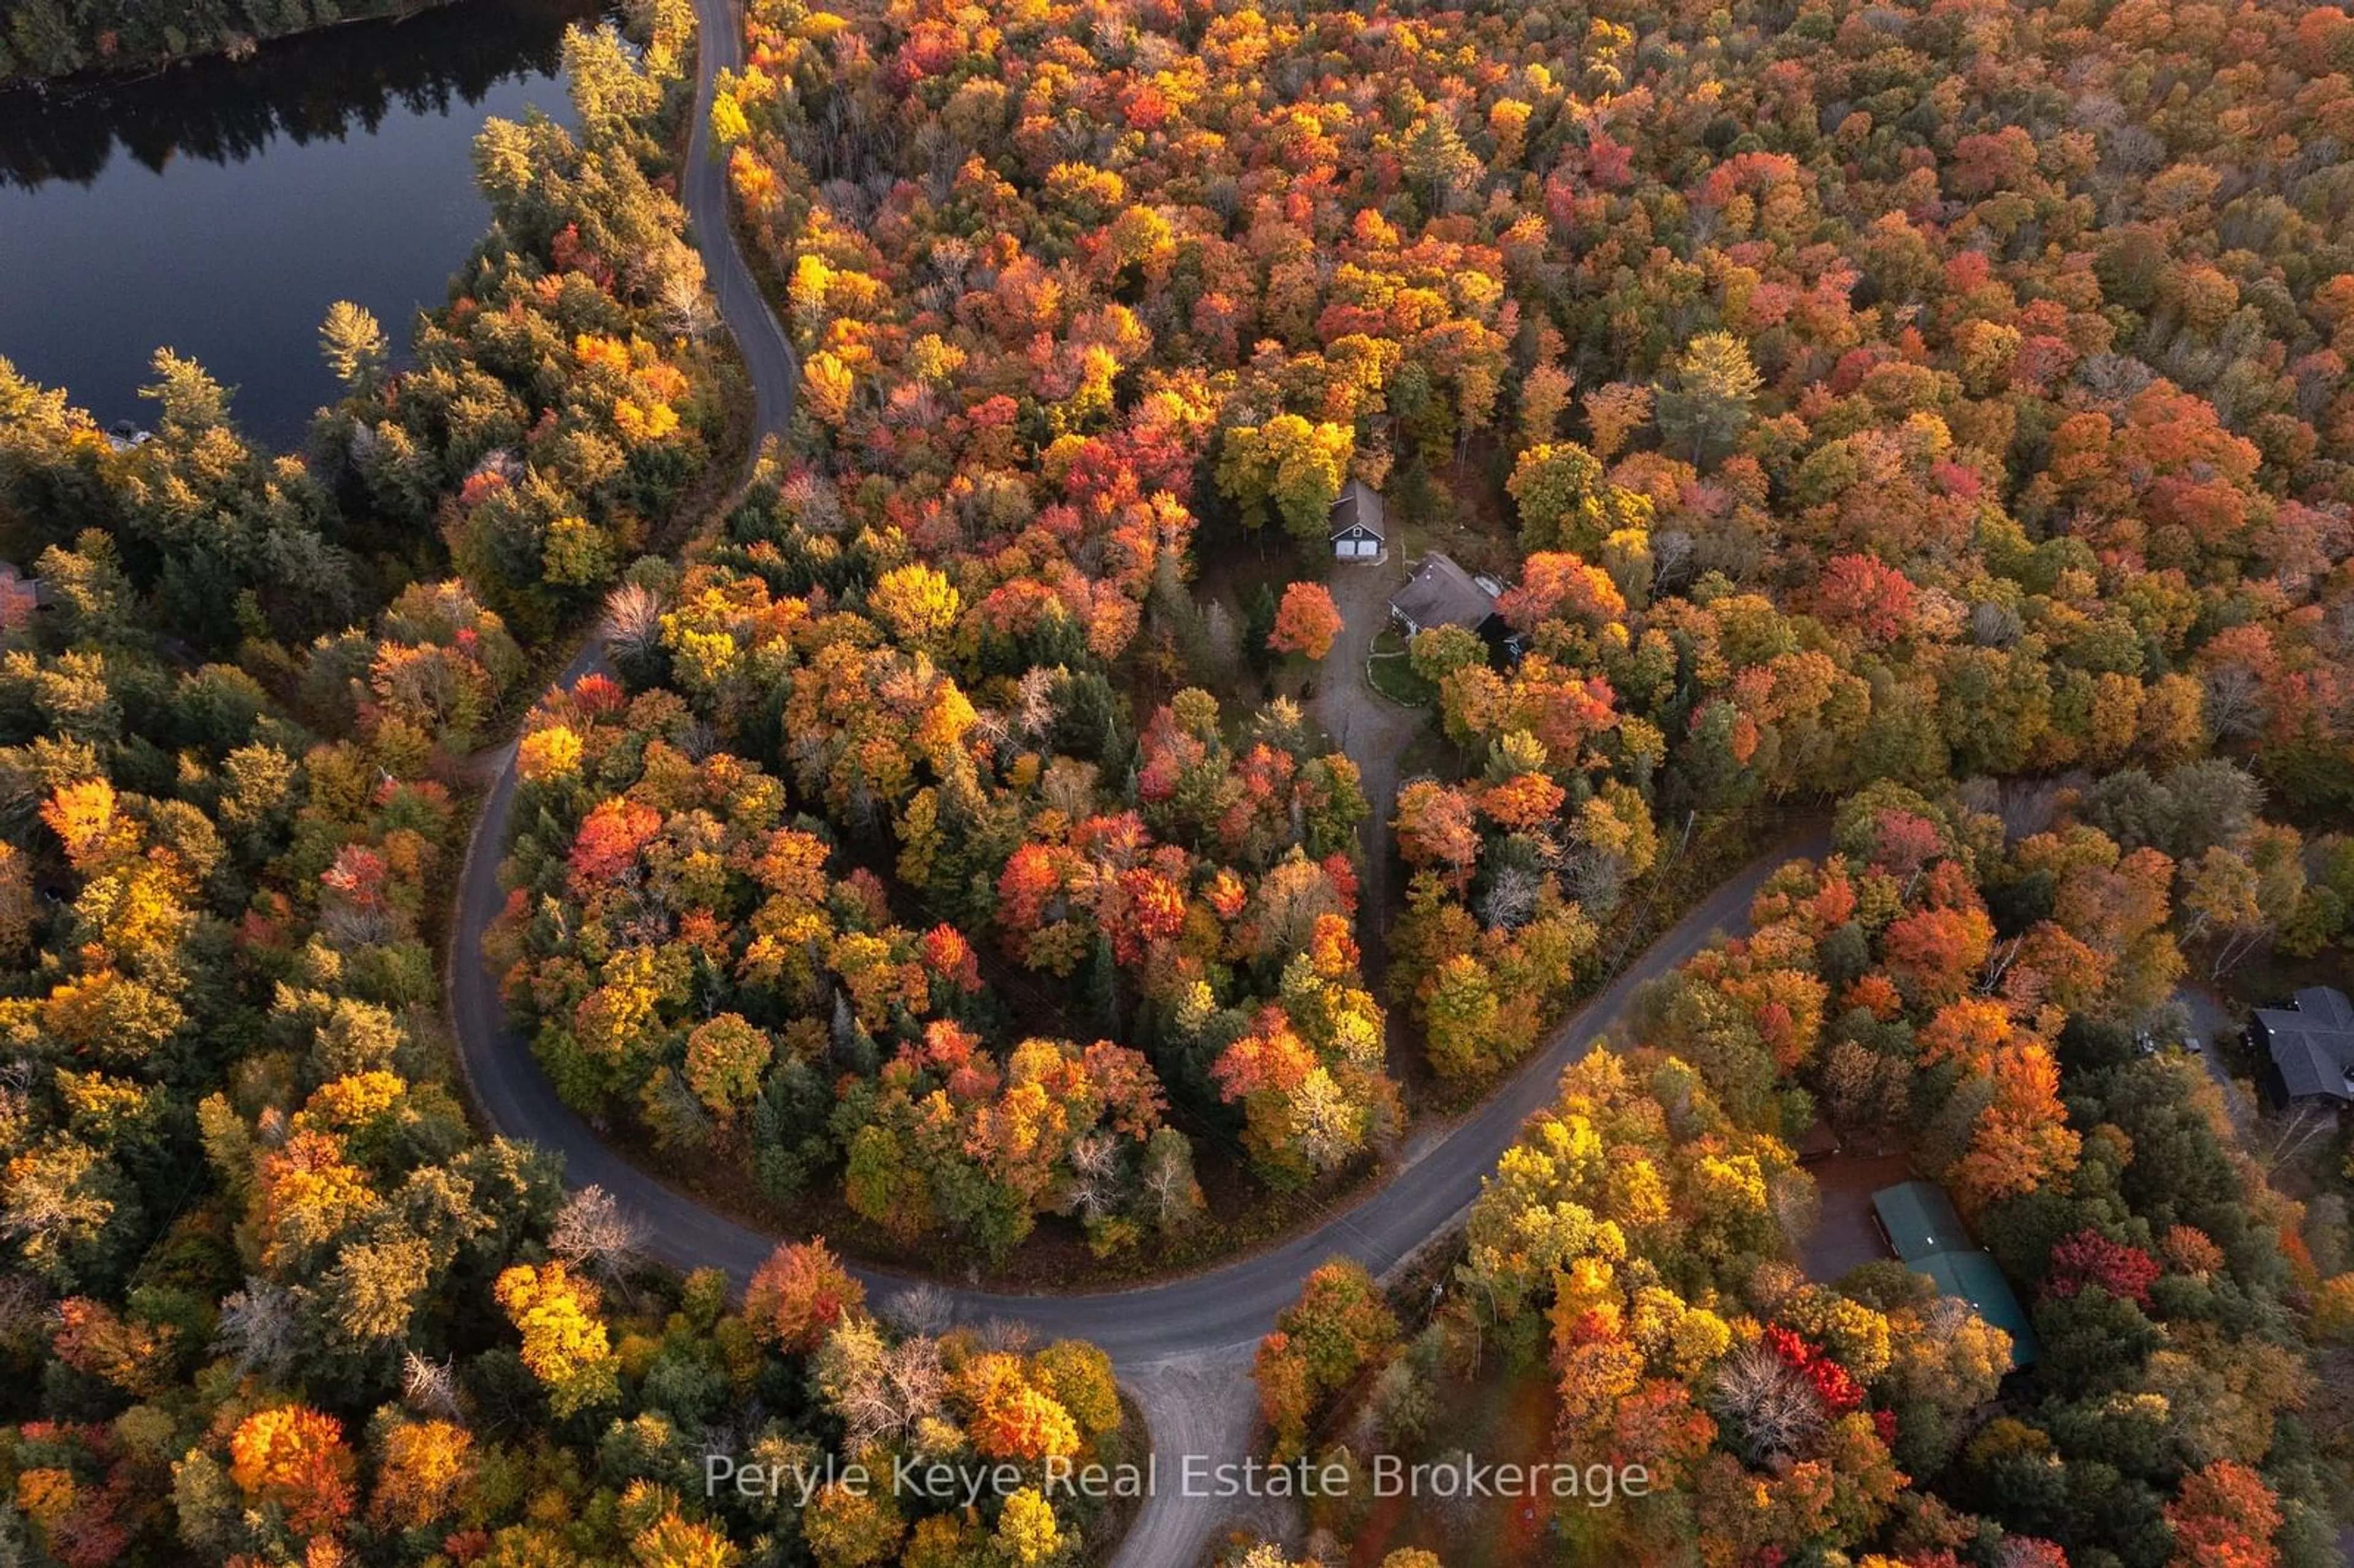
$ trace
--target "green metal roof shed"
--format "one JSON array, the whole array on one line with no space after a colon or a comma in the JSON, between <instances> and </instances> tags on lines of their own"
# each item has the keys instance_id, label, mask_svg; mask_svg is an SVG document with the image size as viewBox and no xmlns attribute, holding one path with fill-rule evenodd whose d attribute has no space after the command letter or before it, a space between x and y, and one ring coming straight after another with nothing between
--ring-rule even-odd
<instances>
[{"instance_id":1,"label":"green metal roof shed","mask_svg":"<svg viewBox=\"0 0 2354 1568\"><path fill-rule=\"evenodd\" d=\"M1941 1188L1926 1181L1914 1180L1877 1191L1872 1197L1874 1212L1885 1238L1898 1257L1910 1263L1937 1253L1970 1249L1974 1245L1949 1199Z\"/></svg>"},{"instance_id":2,"label":"green metal roof shed","mask_svg":"<svg viewBox=\"0 0 2354 1568\"><path fill-rule=\"evenodd\" d=\"M1992 1256L1980 1249L1941 1252L1911 1262L1915 1270L1934 1279L1942 1293L1966 1301L1982 1321L2004 1330L2011 1339L2011 1370L2028 1366L2040 1357L2040 1345L2022 1307Z\"/></svg>"}]
</instances>

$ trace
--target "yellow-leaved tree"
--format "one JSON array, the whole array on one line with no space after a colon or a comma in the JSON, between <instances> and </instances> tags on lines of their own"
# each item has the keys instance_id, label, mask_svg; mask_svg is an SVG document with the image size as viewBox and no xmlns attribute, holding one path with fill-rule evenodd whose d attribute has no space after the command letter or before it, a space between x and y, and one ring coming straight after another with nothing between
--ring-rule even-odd
<instances>
[{"instance_id":1,"label":"yellow-leaved tree","mask_svg":"<svg viewBox=\"0 0 2354 1568\"><path fill-rule=\"evenodd\" d=\"M523 1361L547 1389L552 1411L560 1418L618 1398L618 1358L611 1349L605 1326L598 1315L599 1299L593 1286L572 1277L559 1262L539 1266L520 1264L503 1272L494 1286L495 1297L523 1335Z\"/></svg>"}]
</instances>

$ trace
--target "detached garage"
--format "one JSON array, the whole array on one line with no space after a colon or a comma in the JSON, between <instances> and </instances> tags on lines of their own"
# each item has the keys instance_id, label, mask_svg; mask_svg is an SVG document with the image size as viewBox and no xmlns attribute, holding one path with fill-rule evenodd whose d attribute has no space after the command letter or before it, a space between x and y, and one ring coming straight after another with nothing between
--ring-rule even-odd
<instances>
[{"instance_id":1,"label":"detached garage","mask_svg":"<svg viewBox=\"0 0 2354 1568\"><path fill-rule=\"evenodd\" d=\"M1335 558L1372 560L1382 556L1385 546L1384 503L1380 493L1354 479L1349 482L1331 508L1330 538Z\"/></svg>"}]
</instances>

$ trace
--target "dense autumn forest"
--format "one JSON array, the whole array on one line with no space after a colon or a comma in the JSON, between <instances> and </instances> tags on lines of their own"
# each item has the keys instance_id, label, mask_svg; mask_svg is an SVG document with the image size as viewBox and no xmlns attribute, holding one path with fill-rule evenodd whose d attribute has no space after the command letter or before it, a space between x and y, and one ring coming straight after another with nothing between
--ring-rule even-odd
<instances>
[{"instance_id":1,"label":"dense autumn forest","mask_svg":"<svg viewBox=\"0 0 2354 1568\"><path fill-rule=\"evenodd\" d=\"M1539 1051L1573 1002L1733 867L1787 842L1744 926L1649 986L1504 1156L1461 1237L1387 1294L1345 1260L1313 1274L1257 1354L1266 1449L1361 1465L1459 1449L1474 1414L1509 1403L1532 1452L1643 1466L1656 1495L1538 1520L1320 1504L1283 1540L1223 1547L1249 1568L1321 1563L1698 1563L1710 1568L2317 1568L2337 1561L2354 1451L2354 1234L2337 1123L2299 1119L2146 1043L2196 995L2270 1003L2354 948L2354 16L2289 3L1475 5L748 4L746 66L720 81L713 129L737 210L801 369L791 436L733 488L747 395L687 238L673 153L690 108L692 20L677 0L567 44L578 128L493 122L476 145L496 226L397 363L382 326L340 306L322 333L346 391L298 454L257 451L193 363L159 355L153 440L118 450L60 394L0 366L0 1542L12 1561L283 1563L988 1564L1102 1561L1117 1510L1037 1486L967 1508L818 1488L810 1498L713 1493L715 1446L778 1465L957 1457L1049 1464L1140 1456L1109 1359L913 1294L872 1302L816 1239L780 1247L743 1290L650 1266L630 1217L554 1160L471 1125L443 1010L442 941L472 803L498 742L517 736L514 837L485 958L564 1099L617 1146L733 1213L807 1235L863 1256L1036 1283L1196 1266L1384 1181L1408 1141L1474 1103ZM1890 1152L1944 1188L2022 1303L2040 1353L1894 1261L1813 1268L1838 1164L1809 1165L1810 1138ZM1497 626L1372 634L1408 562L1442 551L1494 580ZM0 71L55 72L106 53L105 18L12 10ZM1352 481L1386 498L1387 554L1334 561L1331 509ZM604 664L554 690L546 681L592 622Z\"/></svg>"},{"instance_id":2,"label":"dense autumn forest","mask_svg":"<svg viewBox=\"0 0 2354 1568\"><path fill-rule=\"evenodd\" d=\"M1356 1455L1444 1453L1444 1394L1470 1383L1483 1355L1555 1387L1553 1440L1566 1455L1641 1465L1661 1491L1639 1507L1560 1510L1569 1561L1952 1564L2327 1563L2338 1559L2330 1489L2343 1474L2343 1387L2322 1393L2299 1325L2342 1341L2351 1292L2345 1274L2324 1283L2301 1238L2306 1218L2236 1142L2221 1094L2192 1060L2144 1054L2110 1014L2135 982L2109 955L2167 942L2162 889L2141 892L2142 927L2117 926L2118 884L2141 871L2091 823L2071 819L2008 844L1999 821L1881 784L1841 808L1832 857L1788 864L1758 896L1752 936L1708 950L1642 996L1628 1051L1595 1051L1564 1076L1557 1106L1530 1125L1469 1219L1465 1250L1437 1313L1409 1334L1353 1264L1321 1269L1258 1352L1256 1376L1276 1454L1299 1453L1313 1435L1351 1434ZM2041 1359L2011 1378L2013 1339L1902 1264L1875 1260L1824 1280L1803 1268L1816 1192L1792 1145L1794 1096L1860 1135L1905 1130L1916 1162L1946 1182L2005 1272L2027 1292ZM1320 1521L1344 1539L1373 1522L1337 1505ZM2016 953L1990 991L1974 984L1999 944ZM1998 916L2025 898L2042 913L2008 938Z\"/></svg>"}]
</instances>

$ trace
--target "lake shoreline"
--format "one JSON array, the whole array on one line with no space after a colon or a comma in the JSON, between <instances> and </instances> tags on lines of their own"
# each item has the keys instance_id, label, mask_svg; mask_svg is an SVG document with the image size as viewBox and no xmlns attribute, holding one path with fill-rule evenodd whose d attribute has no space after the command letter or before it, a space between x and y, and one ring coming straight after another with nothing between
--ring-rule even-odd
<instances>
[{"instance_id":1,"label":"lake shoreline","mask_svg":"<svg viewBox=\"0 0 2354 1568\"><path fill-rule=\"evenodd\" d=\"M263 36L243 36L178 54L146 54L103 58L58 75L22 71L0 76L0 93L108 88L165 76L177 69L215 62L247 63L281 45L362 26L397 26L418 16L463 4L466 0L415 0L383 11L342 16Z\"/></svg>"},{"instance_id":2,"label":"lake shoreline","mask_svg":"<svg viewBox=\"0 0 2354 1568\"><path fill-rule=\"evenodd\" d=\"M158 346L195 358L237 393L235 408L249 435L275 449L300 447L315 410L340 394L317 346L320 319L338 299L367 308L404 346L417 311L439 306L490 223L475 182L472 145L488 118L519 121L536 110L564 122L567 105L562 47L566 28L608 14L598 0L473 0L409 11L397 26L331 26L288 37L253 56L188 60L184 69L79 78L71 85L0 93L0 268L14 282L0 297L0 353L40 384L63 387L104 425L151 418L139 390L154 379L150 362Z\"/></svg>"}]
</instances>

